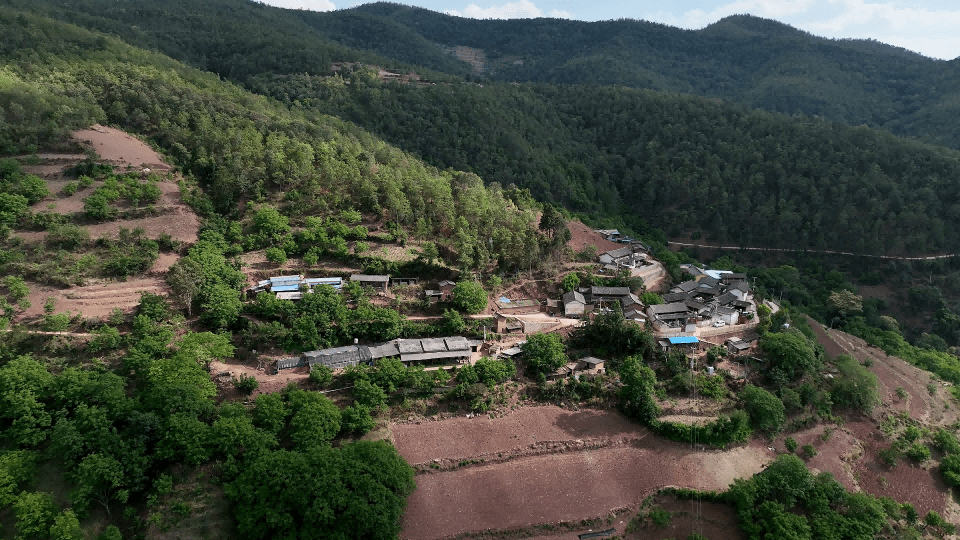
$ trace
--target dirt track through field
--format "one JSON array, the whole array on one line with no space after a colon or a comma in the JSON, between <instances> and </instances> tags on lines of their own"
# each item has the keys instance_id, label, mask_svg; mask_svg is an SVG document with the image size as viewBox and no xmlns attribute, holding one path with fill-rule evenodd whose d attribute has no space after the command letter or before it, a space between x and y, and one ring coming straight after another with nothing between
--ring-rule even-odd
<instances>
[{"instance_id":1,"label":"dirt track through field","mask_svg":"<svg viewBox=\"0 0 960 540\"><path fill-rule=\"evenodd\" d=\"M689 445L665 441L615 412L591 410L573 412L551 406L522 408L498 420L487 417L465 418L392 426L397 448L408 461L421 464L435 460L461 460L475 463L451 470L418 467L424 473L417 476L417 489L411 497L403 522L402 538L412 540L443 538L466 531L497 530L596 517L618 508L634 505L660 487L672 485L714 490L725 489L735 478L752 476L775 456L760 443L723 451L694 449Z\"/></svg>"}]
</instances>

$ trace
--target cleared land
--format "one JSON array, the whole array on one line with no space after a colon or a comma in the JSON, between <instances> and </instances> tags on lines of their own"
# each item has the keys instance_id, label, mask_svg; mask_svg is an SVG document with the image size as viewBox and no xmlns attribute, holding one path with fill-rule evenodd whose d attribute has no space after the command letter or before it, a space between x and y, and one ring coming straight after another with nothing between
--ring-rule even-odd
<instances>
[{"instance_id":1,"label":"cleared land","mask_svg":"<svg viewBox=\"0 0 960 540\"><path fill-rule=\"evenodd\" d=\"M427 471L417 477L418 488L411 497L404 519L402 537L409 540L443 538L467 531L499 530L606 516L612 510L636 505L658 488L672 486L714 490L726 488L735 478L752 476L775 456L760 443L724 451L702 450L658 438L613 411L568 411L555 407L524 408L496 421L486 418L445 420L418 425L392 426L399 453L411 461L448 458L479 462L451 470ZM438 511L439 500L444 510Z\"/></svg>"},{"instance_id":2,"label":"cleared land","mask_svg":"<svg viewBox=\"0 0 960 540\"><path fill-rule=\"evenodd\" d=\"M820 342L831 357L841 354L849 354L868 367L878 377L882 406L875 410L872 418L860 416L851 418L824 441L811 435L821 432L823 428L816 428L793 435L800 444L814 444L819 454L810 461L810 466L833 473L846 486L880 496L890 496L898 501L912 503L922 516L931 509L943 514L951 494L934 463L916 464L903 457L895 467L887 466L878 456L879 451L890 446L893 441L880 430L879 423L884 417L905 413L911 418L930 426L949 426L958 421L958 414L954 407L947 405L952 401L946 388L932 380L929 373L866 343L861 339L837 330L827 329L815 322L810 322ZM907 392L906 398L900 398L895 394L898 387Z\"/></svg>"},{"instance_id":3,"label":"cleared land","mask_svg":"<svg viewBox=\"0 0 960 540\"><path fill-rule=\"evenodd\" d=\"M81 313L84 317L105 317L115 308L127 311L138 304L140 292L167 293L162 274L180 258L176 253L162 253L147 275L125 281L99 281L85 286L61 289L30 283L32 307L23 314L28 318L43 314L44 301L53 297L56 312L68 311ZM141 217L83 225L93 239L116 235L121 228L131 229L142 228L147 237L154 238L167 233L175 240L188 243L196 242L200 221L190 208L182 203L178 186L173 178L164 174L157 183L162 197L149 209L120 208L120 210L135 210ZM163 163L161 156L143 141L117 129L96 125L91 128L74 132L74 139L82 145L96 152L100 161L108 163L120 173L132 168L148 168L154 171L170 171L170 166ZM83 199L90 195L101 182L97 182L70 195L63 194L64 185L76 180L66 174L67 170L88 157L84 154L41 154L39 164L24 166L24 172L40 175L46 182L52 195L32 207L35 213L54 212L69 215L83 213ZM44 241L47 231L18 231L14 233L28 241Z\"/></svg>"}]
</instances>

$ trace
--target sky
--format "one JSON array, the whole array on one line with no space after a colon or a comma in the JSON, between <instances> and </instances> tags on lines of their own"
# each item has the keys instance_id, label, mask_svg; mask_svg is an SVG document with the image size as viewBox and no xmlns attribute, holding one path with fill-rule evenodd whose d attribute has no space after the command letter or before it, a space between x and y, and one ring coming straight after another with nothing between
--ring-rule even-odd
<instances>
[{"instance_id":1,"label":"sky","mask_svg":"<svg viewBox=\"0 0 960 540\"><path fill-rule=\"evenodd\" d=\"M497 19L550 17L592 21L626 18L647 20L687 29L700 29L724 17L735 14L749 14L782 22L815 35L832 38L873 39L939 59L953 59L960 56L960 0L897 1L853 0L691 0L680 2L665 2L661 0L597 0L591 1L569 0L392 0L401 3L461 17ZM355 0L260 0L265 3L281 7L322 11L351 8L366 2Z\"/></svg>"}]
</instances>

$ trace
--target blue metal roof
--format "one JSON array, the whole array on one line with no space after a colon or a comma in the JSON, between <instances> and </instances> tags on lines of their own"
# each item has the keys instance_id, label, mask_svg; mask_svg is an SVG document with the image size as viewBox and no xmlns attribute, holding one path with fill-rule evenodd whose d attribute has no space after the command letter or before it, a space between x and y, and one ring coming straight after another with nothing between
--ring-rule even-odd
<instances>
[{"instance_id":1,"label":"blue metal roof","mask_svg":"<svg viewBox=\"0 0 960 540\"><path fill-rule=\"evenodd\" d=\"M671 345L699 343L699 339L694 336L681 336L677 337L671 337L667 339Z\"/></svg>"},{"instance_id":2,"label":"blue metal roof","mask_svg":"<svg viewBox=\"0 0 960 540\"><path fill-rule=\"evenodd\" d=\"M299 291L300 287L299 283L293 283L295 284L273 285L271 288L271 292L286 292Z\"/></svg>"}]
</instances>

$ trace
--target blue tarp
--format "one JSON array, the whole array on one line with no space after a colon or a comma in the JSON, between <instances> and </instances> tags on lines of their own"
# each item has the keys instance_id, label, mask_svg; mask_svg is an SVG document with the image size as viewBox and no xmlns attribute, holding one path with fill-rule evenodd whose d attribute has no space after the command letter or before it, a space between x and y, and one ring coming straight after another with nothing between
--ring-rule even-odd
<instances>
[{"instance_id":1,"label":"blue tarp","mask_svg":"<svg viewBox=\"0 0 960 540\"><path fill-rule=\"evenodd\" d=\"M699 343L699 339L694 336L682 336L678 337L671 337L667 339L671 345L690 344Z\"/></svg>"}]
</instances>

